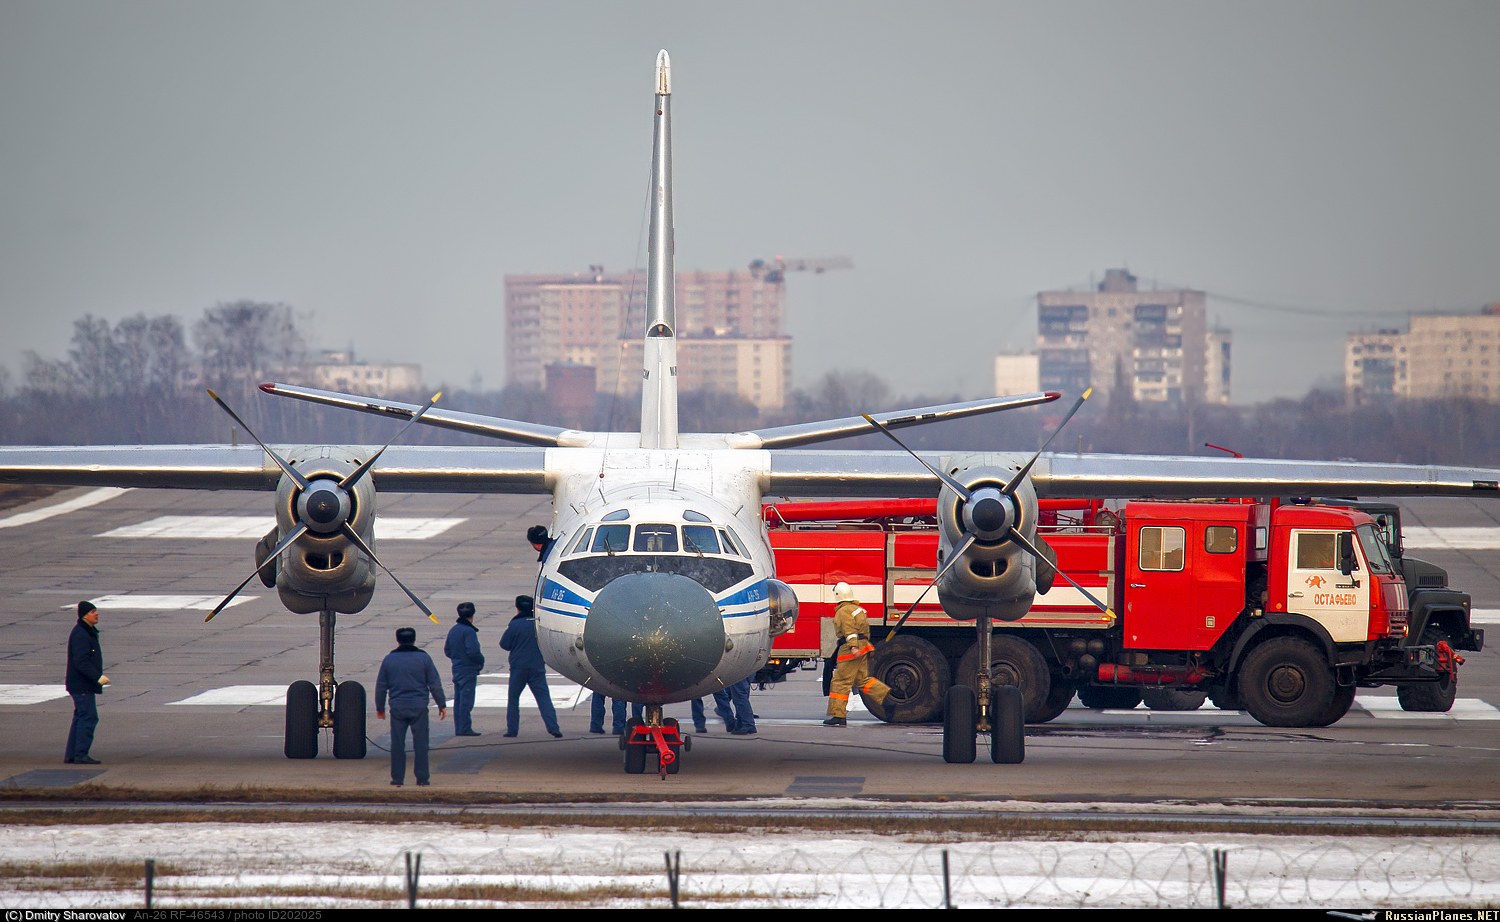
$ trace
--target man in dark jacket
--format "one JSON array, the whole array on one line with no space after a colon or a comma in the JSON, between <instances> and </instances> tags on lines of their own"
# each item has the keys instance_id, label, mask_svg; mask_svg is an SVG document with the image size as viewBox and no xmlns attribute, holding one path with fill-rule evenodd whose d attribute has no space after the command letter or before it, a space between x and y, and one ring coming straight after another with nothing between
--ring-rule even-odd
<instances>
[{"instance_id":1,"label":"man in dark jacket","mask_svg":"<svg viewBox=\"0 0 1500 922\"><path fill-rule=\"evenodd\" d=\"M429 655L415 645L415 628L405 627L396 630L397 647L384 658L377 677L375 699L377 719L384 720L388 693L390 700L391 724L391 785L401 786L404 782L406 760L405 741L407 730L412 730L415 775L419 786L429 785L428 745L429 739L427 700L429 695L437 705L440 720L446 718L446 699L435 664Z\"/></svg>"},{"instance_id":2,"label":"man in dark jacket","mask_svg":"<svg viewBox=\"0 0 1500 922\"><path fill-rule=\"evenodd\" d=\"M462 602L457 607L458 619L447 635L443 653L450 659L453 684L453 706L456 736L478 736L482 734L472 729L471 714L475 699L477 678L485 664L477 629L472 622L476 610L473 602Z\"/></svg>"},{"instance_id":3,"label":"man in dark jacket","mask_svg":"<svg viewBox=\"0 0 1500 922\"><path fill-rule=\"evenodd\" d=\"M74 711L65 749L65 764L102 764L89 755L98 721L96 697L111 681L103 672L102 651L97 627L100 611L90 601L80 601L77 606L78 620L68 640L65 686L73 701Z\"/></svg>"},{"instance_id":4,"label":"man in dark jacket","mask_svg":"<svg viewBox=\"0 0 1500 922\"><path fill-rule=\"evenodd\" d=\"M562 737L546 681L545 664L537 642L533 599L529 594L516 597L516 611L500 642L502 649L509 652L509 671L506 737L516 737L519 729L519 701L522 690L529 687L536 702L547 730L554 737Z\"/></svg>"}]
</instances>

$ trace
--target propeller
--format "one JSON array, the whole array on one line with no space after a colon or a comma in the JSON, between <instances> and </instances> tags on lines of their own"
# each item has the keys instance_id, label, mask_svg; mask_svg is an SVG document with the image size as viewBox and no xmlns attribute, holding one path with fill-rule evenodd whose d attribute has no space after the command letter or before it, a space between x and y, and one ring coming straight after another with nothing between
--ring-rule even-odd
<instances>
[{"instance_id":1,"label":"propeller","mask_svg":"<svg viewBox=\"0 0 1500 922\"><path fill-rule=\"evenodd\" d=\"M882 423L868 414L861 414L869 424L892 440L964 501L962 512L963 537L929 584L891 629L885 640L890 641L927 594L976 542L998 543L1011 540L1038 561L1047 565L1050 559L1020 530L1020 510L1015 491L1066 424L1079 410L1093 392L1089 387L1078 398L1042 445L1010 478L1003 487L983 486L972 490L955 478L935 468L905 444ZM1055 573L1069 583L1102 612L1113 618L1112 610L1066 573L1056 568Z\"/></svg>"},{"instance_id":2,"label":"propeller","mask_svg":"<svg viewBox=\"0 0 1500 922\"><path fill-rule=\"evenodd\" d=\"M341 534L384 570L423 613L434 623L440 623L432 611L378 557L373 550L347 522L352 506L347 491L367 475L384 452L411 428L441 398L441 391L434 394L387 443L336 483L324 477L311 481L268 446L218 394L209 388L208 394L267 454L298 488L294 506L299 521L253 571L210 612L204 622L211 621L271 562L275 560L296 541L310 531L320 535Z\"/></svg>"}]
</instances>

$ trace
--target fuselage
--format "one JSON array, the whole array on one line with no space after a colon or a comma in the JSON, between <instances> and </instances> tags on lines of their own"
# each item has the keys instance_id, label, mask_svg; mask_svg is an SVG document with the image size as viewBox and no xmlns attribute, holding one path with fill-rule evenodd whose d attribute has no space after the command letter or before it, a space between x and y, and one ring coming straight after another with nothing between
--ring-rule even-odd
<instances>
[{"instance_id":1,"label":"fuselage","mask_svg":"<svg viewBox=\"0 0 1500 922\"><path fill-rule=\"evenodd\" d=\"M639 703L663 704L701 697L755 673L769 655L771 614L768 582L774 575L774 562L761 522L757 468L763 464L760 452L727 450L584 450L548 451L548 475L555 478L556 514L550 531L554 541L540 567L536 591L538 638L548 666L593 691Z\"/></svg>"}]
</instances>

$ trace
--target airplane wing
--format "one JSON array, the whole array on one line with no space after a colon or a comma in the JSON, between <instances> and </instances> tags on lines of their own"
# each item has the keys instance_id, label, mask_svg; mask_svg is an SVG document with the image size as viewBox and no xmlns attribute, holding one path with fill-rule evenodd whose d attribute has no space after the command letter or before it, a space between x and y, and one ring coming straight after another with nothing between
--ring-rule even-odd
<instances>
[{"instance_id":1,"label":"airplane wing","mask_svg":"<svg viewBox=\"0 0 1500 922\"><path fill-rule=\"evenodd\" d=\"M237 490L274 490L283 472L258 445L152 445L148 446L82 446L0 447L0 483L38 483L89 486ZM476 446L391 446L385 450L370 474L379 489L394 492L515 493L548 493L544 472L545 450L536 448ZM368 457L380 450L380 446L349 446L351 455ZM283 446L278 453L286 455L293 447Z\"/></svg>"}]
</instances>

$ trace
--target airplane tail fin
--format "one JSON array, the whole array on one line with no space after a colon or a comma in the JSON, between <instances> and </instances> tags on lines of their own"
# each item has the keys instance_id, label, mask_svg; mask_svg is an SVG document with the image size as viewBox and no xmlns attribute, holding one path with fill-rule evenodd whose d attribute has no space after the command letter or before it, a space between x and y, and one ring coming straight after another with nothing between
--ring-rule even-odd
<instances>
[{"instance_id":1,"label":"airplane tail fin","mask_svg":"<svg viewBox=\"0 0 1500 922\"><path fill-rule=\"evenodd\" d=\"M675 333L675 269L673 247L670 126L670 65L667 53L664 49L657 57L652 176L652 208L650 221L647 308L644 350L641 426L641 447L659 449L678 447L677 355Z\"/></svg>"}]
</instances>

